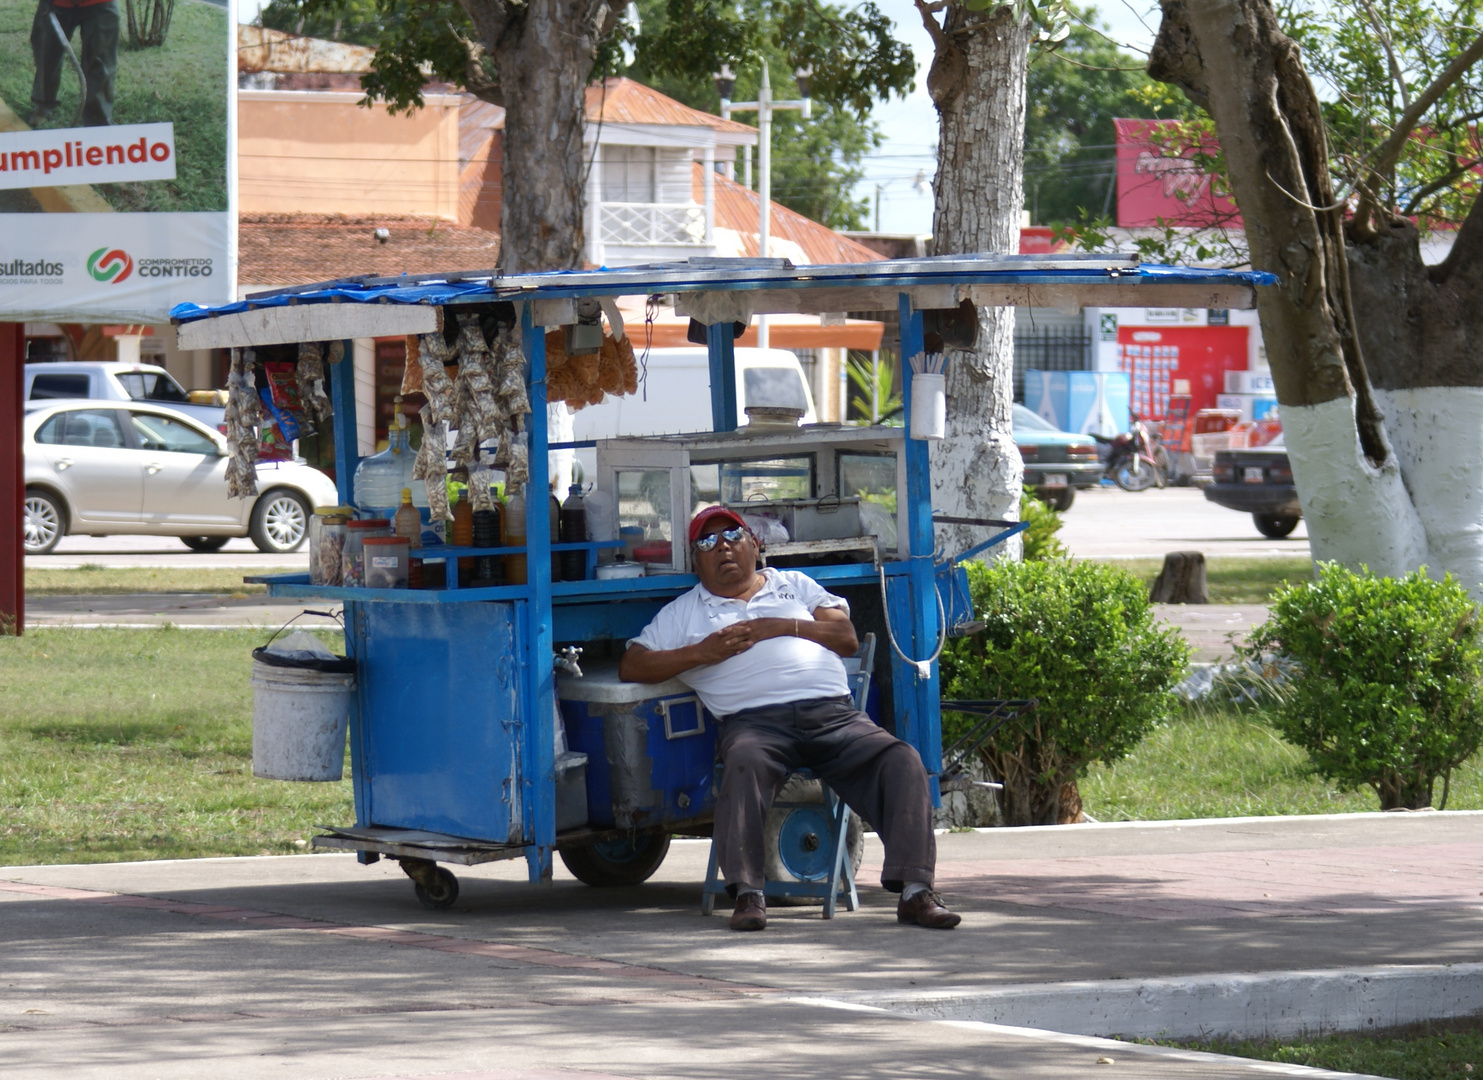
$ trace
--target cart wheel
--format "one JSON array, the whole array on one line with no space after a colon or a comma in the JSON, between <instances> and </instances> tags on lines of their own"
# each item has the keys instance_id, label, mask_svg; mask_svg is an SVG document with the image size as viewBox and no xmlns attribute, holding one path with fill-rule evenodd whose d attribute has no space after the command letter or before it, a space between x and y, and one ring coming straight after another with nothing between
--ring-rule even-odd
<instances>
[{"instance_id":1,"label":"cart wheel","mask_svg":"<svg viewBox=\"0 0 1483 1080\"><path fill-rule=\"evenodd\" d=\"M456 900L459 894L459 885L454 873L440 866L435 868L436 881L430 888L419 882L414 882L415 893L422 906L430 910L438 910L450 907Z\"/></svg>"},{"instance_id":2,"label":"cart wheel","mask_svg":"<svg viewBox=\"0 0 1483 1080\"><path fill-rule=\"evenodd\" d=\"M828 842L832 821L824 802L820 781L791 777L779 792L775 802L795 805L774 806L767 816L764 827L764 865L767 880L780 882L825 881L831 870ZM852 813L846 829L846 842L852 870L857 873L863 860L864 837L861 819ZM768 901L776 906L808 906L822 904L822 899L814 897L775 897Z\"/></svg>"},{"instance_id":3,"label":"cart wheel","mask_svg":"<svg viewBox=\"0 0 1483 1080\"><path fill-rule=\"evenodd\" d=\"M598 887L632 886L644 882L655 873L667 854L670 846L670 835L658 833L642 833L629 838L561 848L558 853L567 869L579 880L588 885Z\"/></svg>"}]
</instances>

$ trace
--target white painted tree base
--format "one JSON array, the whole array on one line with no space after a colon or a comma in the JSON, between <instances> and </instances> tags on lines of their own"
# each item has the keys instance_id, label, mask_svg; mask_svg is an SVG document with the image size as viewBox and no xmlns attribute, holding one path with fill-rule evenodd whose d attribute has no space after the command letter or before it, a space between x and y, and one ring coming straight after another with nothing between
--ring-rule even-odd
<instances>
[{"instance_id":1,"label":"white painted tree base","mask_svg":"<svg viewBox=\"0 0 1483 1080\"><path fill-rule=\"evenodd\" d=\"M1347 397L1312 406L1284 406L1281 413L1285 442L1302 506L1314 560L1335 561L1356 569L1362 564L1378 575L1400 576L1428 562L1427 536L1402 479L1402 471L1394 454L1380 470L1370 466L1360 451L1352 399Z\"/></svg>"},{"instance_id":2,"label":"white painted tree base","mask_svg":"<svg viewBox=\"0 0 1483 1080\"><path fill-rule=\"evenodd\" d=\"M1435 577L1449 571L1471 590L1475 597L1483 600L1483 387L1430 387L1403 391L1376 391L1377 402L1385 416L1385 427L1400 465L1402 477L1426 535L1429 568Z\"/></svg>"}]
</instances>

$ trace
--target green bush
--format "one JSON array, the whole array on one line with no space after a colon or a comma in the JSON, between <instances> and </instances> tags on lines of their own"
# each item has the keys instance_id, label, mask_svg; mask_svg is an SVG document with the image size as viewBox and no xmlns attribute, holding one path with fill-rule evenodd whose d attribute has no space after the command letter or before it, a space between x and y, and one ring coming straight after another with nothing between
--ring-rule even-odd
<instances>
[{"instance_id":1,"label":"green bush","mask_svg":"<svg viewBox=\"0 0 1483 1080\"><path fill-rule=\"evenodd\" d=\"M1020 520L1028 522L1028 526L1021 535L1023 546L1023 558L1028 561L1040 561L1065 558L1070 552L1055 535L1063 526L1061 515L1047 504L1029 493L1022 491L1020 502Z\"/></svg>"},{"instance_id":2,"label":"green bush","mask_svg":"<svg viewBox=\"0 0 1483 1080\"><path fill-rule=\"evenodd\" d=\"M941 659L943 697L953 699L1035 698L1039 707L1001 728L982 753L991 774L1005 785L999 797L1006 825L1055 824L1063 818L1062 793L1076 799L1074 784L1096 762L1109 764L1126 756L1169 712L1174 703L1171 689L1186 669L1189 649L1176 630L1155 624L1144 584L1132 574L1111 565L1056 560L968 565L975 614L987 624L982 633L948 642ZM949 742L971 727L971 718L944 713L944 742Z\"/></svg>"},{"instance_id":3,"label":"green bush","mask_svg":"<svg viewBox=\"0 0 1483 1080\"><path fill-rule=\"evenodd\" d=\"M1337 564L1323 564L1315 582L1286 587L1274 594L1269 620L1249 638L1243 654L1254 659L1274 653L1295 662L1272 718L1282 737L1308 752L1313 771L1347 791L1366 784L1378 794L1382 809L1430 807L1435 780L1443 778L1443 808L1452 770L1475 754L1483 737L1483 651L1476 607L1462 585L1449 575L1437 582L1419 570L1400 578L1376 577L1367 570L1357 574Z\"/></svg>"}]
</instances>

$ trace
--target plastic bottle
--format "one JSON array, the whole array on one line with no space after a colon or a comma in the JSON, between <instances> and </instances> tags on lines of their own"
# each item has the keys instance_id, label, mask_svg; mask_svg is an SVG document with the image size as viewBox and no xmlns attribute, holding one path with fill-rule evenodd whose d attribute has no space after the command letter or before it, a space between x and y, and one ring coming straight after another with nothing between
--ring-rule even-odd
<instances>
[{"instance_id":1,"label":"plastic bottle","mask_svg":"<svg viewBox=\"0 0 1483 1080\"><path fill-rule=\"evenodd\" d=\"M548 493L548 543L553 544L558 542L560 523L561 504L553 490ZM553 551L550 556L552 581L566 580L563 570L564 565L561 554Z\"/></svg>"},{"instance_id":2,"label":"plastic bottle","mask_svg":"<svg viewBox=\"0 0 1483 1080\"><path fill-rule=\"evenodd\" d=\"M526 502L522 491L516 490L508 499L503 517L503 546L524 547L526 543ZM504 556L506 583L513 585L527 583L527 558L525 554Z\"/></svg>"},{"instance_id":3,"label":"plastic bottle","mask_svg":"<svg viewBox=\"0 0 1483 1080\"><path fill-rule=\"evenodd\" d=\"M412 496L410 487L403 487L399 507L393 518L393 528L395 536L406 539L410 553L407 566L408 587L412 589L421 589L424 585L422 559L416 555L420 551L422 540L422 519L417 509L412 503Z\"/></svg>"},{"instance_id":4,"label":"plastic bottle","mask_svg":"<svg viewBox=\"0 0 1483 1080\"><path fill-rule=\"evenodd\" d=\"M592 541L608 541L617 539L616 516L614 501L610 494L595 487L585 498L585 508L587 524L587 540ZM598 549L598 563L605 565L615 560L615 554L613 548Z\"/></svg>"},{"instance_id":5,"label":"plastic bottle","mask_svg":"<svg viewBox=\"0 0 1483 1080\"><path fill-rule=\"evenodd\" d=\"M396 397L396 413L388 434L388 446L384 451L361 460L353 479L354 502L361 511L375 511L382 516L390 517L400 505L400 494L403 488L411 488L414 507L424 508L428 505L425 482L410 479L415 457L410 445L410 433L405 415L400 408L400 397Z\"/></svg>"},{"instance_id":6,"label":"plastic bottle","mask_svg":"<svg viewBox=\"0 0 1483 1080\"><path fill-rule=\"evenodd\" d=\"M395 535L404 537L408 540L409 548L416 549L421 547L422 523L417 509L412 502L412 492L410 487L404 487L401 492L400 505L393 519Z\"/></svg>"},{"instance_id":7,"label":"plastic bottle","mask_svg":"<svg viewBox=\"0 0 1483 1080\"><path fill-rule=\"evenodd\" d=\"M579 543L587 541L587 513L581 485L575 483L570 486L567 499L561 504L558 535L561 543ZM575 581L586 579L587 554L584 550L561 552L562 580Z\"/></svg>"},{"instance_id":8,"label":"plastic bottle","mask_svg":"<svg viewBox=\"0 0 1483 1080\"><path fill-rule=\"evenodd\" d=\"M472 506L466 491L460 493L458 500L452 508L453 518L451 525L452 544L456 546L473 546ZM473 573L475 561L472 557L462 557L457 560L460 587L464 586Z\"/></svg>"},{"instance_id":9,"label":"plastic bottle","mask_svg":"<svg viewBox=\"0 0 1483 1080\"><path fill-rule=\"evenodd\" d=\"M493 510L472 511L472 527L473 543L476 548L491 548L501 546L500 513L497 504ZM497 556L481 556L472 560L476 565L469 584L478 586L504 585L503 561Z\"/></svg>"}]
</instances>

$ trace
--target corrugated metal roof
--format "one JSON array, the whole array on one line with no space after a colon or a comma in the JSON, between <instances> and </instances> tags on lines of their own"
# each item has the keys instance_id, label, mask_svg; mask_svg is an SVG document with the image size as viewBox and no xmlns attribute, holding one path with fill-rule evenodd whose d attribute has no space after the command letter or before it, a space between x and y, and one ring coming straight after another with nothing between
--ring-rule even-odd
<instances>
[{"instance_id":1,"label":"corrugated metal roof","mask_svg":"<svg viewBox=\"0 0 1483 1080\"><path fill-rule=\"evenodd\" d=\"M785 244L796 245L803 257L800 262L812 264L838 264L882 261L882 255L773 201L771 209L769 235L772 256L784 255L777 248ZM739 242L736 250L728 253L735 257L756 257L760 255L759 216L760 198L758 193L717 173L714 180L716 230L729 230L735 233ZM698 203L704 203L704 165L695 163L693 178L693 198ZM717 248L724 247L718 236Z\"/></svg>"},{"instance_id":2,"label":"corrugated metal roof","mask_svg":"<svg viewBox=\"0 0 1483 1080\"><path fill-rule=\"evenodd\" d=\"M553 272L495 277L479 272L348 278L252 296L243 301L204 309L188 302L171 310L173 321L185 322L260 308L339 303L412 305L719 291L767 294L827 290L831 298L844 290L931 290L933 295L973 286L1061 286L1076 289L1113 287L1126 292L1126 302L1142 302L1155 294L1157 286L1191 285L1204 289L1244 289L1277 284L1276 275L1265 272L1141 265L1134 256L1067 255L1029 256L982 253L850 264L798 266L785 259L737 259L693 258L687 261L612 269Z\"/></svg>"},{"instance_id":3,"label":"corrugated metal roof","mask_svg":"<svg viewBox=\"0 0 1483 1080\"><path fill-rule=\"evenodd\" d=\"M586 87L586 118L588 123L674 125L708 127L716 131L757 136L756 128L691 108L637 81L624 77L608 77L602 83Z\"/></svg>"}]
</instances>

